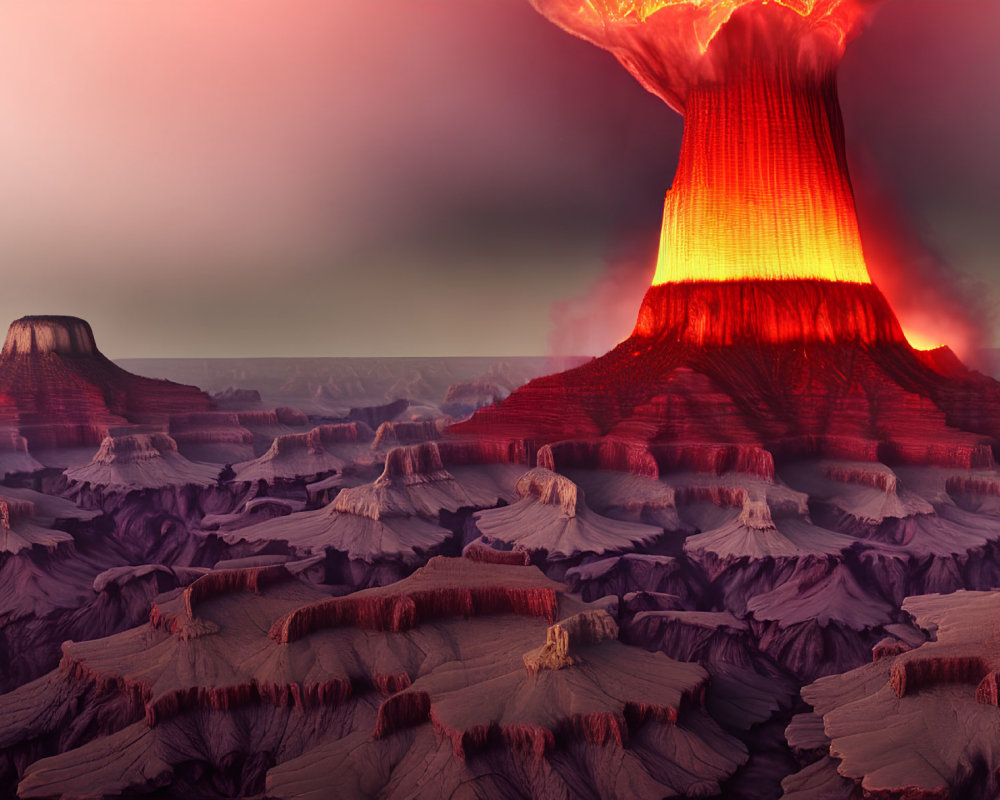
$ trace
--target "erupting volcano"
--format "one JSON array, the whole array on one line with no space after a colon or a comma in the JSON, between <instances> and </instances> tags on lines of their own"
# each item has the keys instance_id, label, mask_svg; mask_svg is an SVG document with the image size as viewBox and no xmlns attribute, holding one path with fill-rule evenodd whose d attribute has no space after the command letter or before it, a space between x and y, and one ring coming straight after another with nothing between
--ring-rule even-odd
<instances>
[{"instance_id":1,"label":"erupting volcano","mask_svg":"<svg viewBox=\"0 0 1000 800\"><path fill-rule=\"evenodd\" d=\"M469 422L450 428L453 433L523 441L529 454L541 445L572 441L549 451L563 455L559 466L598 466L651 474L679 466L717 472L731 468L770 472L775 457L823 456L895 462L985 466L993 463L1000 395L997 384L965 369L953 357L913 351L883 294L871 283L861 247L836 86L836 70L847 43L859 31L873 2L833 0L531 0L542 14L568 31L610 51L649 90L685 116L679 165L665 203L657 268L631 336L608 354L574 370L534 381L497 406L481 410Z\"/></svg>"}]
</instances>

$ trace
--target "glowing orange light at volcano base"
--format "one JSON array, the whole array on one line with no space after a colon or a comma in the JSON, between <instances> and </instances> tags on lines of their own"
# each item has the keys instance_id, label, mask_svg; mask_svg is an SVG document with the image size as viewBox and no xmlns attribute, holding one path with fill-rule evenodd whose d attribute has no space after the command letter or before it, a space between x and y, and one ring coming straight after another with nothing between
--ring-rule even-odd
<instances>
[{"instance_id":1,"label":"glowing orange light at volcano base","mask_svg":"<svg viewBox=\"0 0 1000 800\"><path fill-rule=\"evenodd\" d=\"M921 332L910 329L904 329L904 334L910 346L919 351L931 351L945 346L944 342L940 340L941 337L925 334Z\"/></svg>"}]
</instances>

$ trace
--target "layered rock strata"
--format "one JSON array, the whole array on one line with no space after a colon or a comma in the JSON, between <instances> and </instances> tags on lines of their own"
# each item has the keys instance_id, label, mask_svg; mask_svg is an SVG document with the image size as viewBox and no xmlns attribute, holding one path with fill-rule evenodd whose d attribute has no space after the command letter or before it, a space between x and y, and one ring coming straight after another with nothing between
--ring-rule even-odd
<instances>
[{"instance_id":1,"label":"layered rock strata","mask_svg":"<svg viewBox=\"0 0 1000 800\"><path fill-rule=\"evenodd\" d=\"M129 423L153 423L164 425L171 414L206 410L211 406L209 397L194 387L136 376L115 365L98 351L90 325L75 317L33 316L20 319L11 324L0 358L0 394L16 411L16 427L34 451L99 445L111 428Z\"/></svg>"}]
</instances>

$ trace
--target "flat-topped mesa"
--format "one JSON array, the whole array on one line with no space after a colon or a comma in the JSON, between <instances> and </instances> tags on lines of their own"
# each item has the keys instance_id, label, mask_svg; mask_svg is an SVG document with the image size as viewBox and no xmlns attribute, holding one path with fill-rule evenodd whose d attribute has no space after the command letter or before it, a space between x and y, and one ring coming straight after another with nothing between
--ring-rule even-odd
<instances>
[{"instance_id":1,"label":"flat-topped mesa","mask_svg":"<svg viewBox=\"0 0 1000 800\"><path fill-rule=\"evenodd\" d=\"M383 473L379 480L383 482L398 481L404 483L422 482L427 476L435 476L444 472L444 468L438 447L432 443L394 448L387 454Z\"/></svg>"},{"instance_id":2,"label":"flat-topped mesa","mask_svg":"<svg viewBox=\"0 0 1000 800\"><path fill-rule=\"evenodd\" d=\"M91 327L85 320L69 316L27 316L16 320L10 325L0 358L21 355L54 353L63 356L94 356L99 354Z\"/></svg>"},{"instance_id":3,"label":"flat-topped mesa","mask_svg":"<svg viewBox=\"0 0 1000 800\"><path fill-rule=\"evenodd\" d=\"M387 455L383 472L373 483L344 489L337 496L328 508L333 514L346 514L378 521L389 518L417 516L434 520L442 508L454 511L464 506L473 507L474 501L443 466L439 450L433 442L418 445L394 448Z\"/></svg>"},{"instance_id":4,"label":"flat-topped mesa","mask_svg":"<svg viewBox=\"0 0 1000 800\"><path fill-rule=\"evenodd\" d=\"M445 435L519 443L547 466L585 466L574 453L590 453L589 463L652 476L678 469L677 453L690 468L712 471L717 455L728 452L759 453L759 468L807 456L912 464L992 464L1000 446L1000 384L976 373L922 358L912 349L884 295L870 282L861 247L836 86L836 69L846 44L878 0L538 0L530 0L539 11L565 29L613 53L644 86L686 117L678 169L666 199L659 259L632 335L604 356L565 372L535 379L502 401L450 426Z\"/></svg>"},{"instance_id":5,"label":"flat-topped mesa","mask_svg":"<svg viewBox=\"0 0 1000 800\"><path fill-rule=\"evenodd\" d=\"M260 480L268 482L283 481L330 472L339 472L352 461L351 451L358 449L359 443L372 440L372 432L363 422L320 425L306 432L283 434L275 437L267 451L258 458L235 465L235 481L250 482Z\"/></svg>"},{"instance_id":6,"label":"flat-topped mesa","mask_svg":"<svg viewBox=\"0 0 1000 800\"><path fill-rule=\"evenodd\" d=\"M371 446L372 450L400 445L412 444L429 441L439 438L449 422L446 418L435 420L405 421L390 421L384 422L378 427Z\"/></svg>"},{"instance_id":7,"label":"flat-topped mesa","mask_svg":"<svg viewBox=\"0 0 1000 800\"><path fill-rule=\"evenodd\" d=\"M326 453L326 447L344 444L355 444L370 439L371 433L363 423L323 424L302 433L283 434L276 437L263 457L267 459L279 459L284 456L292 456L303 453L313 456L320 456ZM367 431L367 435L362 431Z\"/></svg>"},{"instance_id":8,"label":"flat-topped mesa","mask_svg":"<svg viewBox=\"0 0 1000 800\"><path fill-rule=\"evenodd\" d=\"M587 507L583 491L567 478L543 468L534 468L521 477L516 484L517 500L513 504L480 511L473 514L473 526L486 544L497 543L544 557L551 560L570 561L594 555L624 552L648 545L662 536L663 529L655 526L604 517Z\"/></svg>"},{"instance_id":9,"label":"flat-topped mesa","mask_svg":"<svg viewBox=\"0 0 1000 800\"><path fill-rule=\"evenodd\" d=\"M159 460L165 453L177 453L177 443L166 434L153 433L151 434L137 434L105 438L90 462L95 465L108 466L112 464L137 464Z\"/></svg>"},{"instance_id":10,"label":"flat-topped mesa","mask_svg":"<svg viewBox=\"0 0 1000 800\"><path fill-rule=\"evenodd\" d=\"M180 455L176 442L165 433L133 433L105 437L97 451L88 464L68 468L65 474L72 484L88 484L92 487L117 487L131 489L155 489L170 486L199 485L206 486L216 483L219 469L211 465L193 463Z\"/></svg>"},{"instance_id":11,"label":"flat-topped mesa","mask_svg":"<svg viewBox=\"0 0 1000 800\"><path fill-rule=\"evenodd\" d=\"M98 445L111 428L130 422L163 424L171 414L207 410L211 403L208 396L195 387L133 375L114 364L98 350L90 325L82 319L62 316L29 316L11 323L0 358L0 393L15 408L18 431L32 448L43 449Z\"/></svg>"}]
</instances>

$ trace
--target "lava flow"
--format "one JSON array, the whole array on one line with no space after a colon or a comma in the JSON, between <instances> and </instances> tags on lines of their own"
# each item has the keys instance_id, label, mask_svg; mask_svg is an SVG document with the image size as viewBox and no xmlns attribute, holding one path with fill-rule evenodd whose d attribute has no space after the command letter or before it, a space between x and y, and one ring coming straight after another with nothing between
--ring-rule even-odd
<instances>
[{"instance_id":1,"label":"lava flow","mask_svg":"<svg viewBox=\"0 0 1000 800\"><path fill-rule=\"evenodd\" d=\"M1000 385L962 367L955 358L914 352L883 294L871 283L861 246L836 85L836 70L847 43L861 28L873 0L530 0L539 11L562 28L610 51L648 89L686 117L679 165L666 199L657 268L631 336L607 355L577 369L533 381L503 402L450 429L452 433L521 442L523 452L562 442L560 466L589 465L649 473L682 465L717 471L732 463L773 463L774 459L808 456L976 466L993 465L1000 434ZM740 455L719 460L719 444Z\"/></svg>"}]
</instances>

